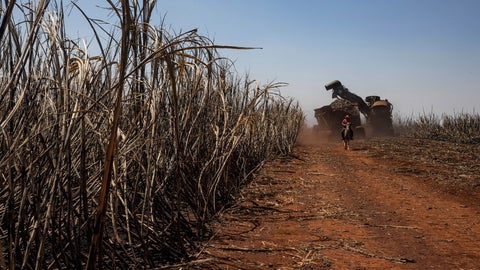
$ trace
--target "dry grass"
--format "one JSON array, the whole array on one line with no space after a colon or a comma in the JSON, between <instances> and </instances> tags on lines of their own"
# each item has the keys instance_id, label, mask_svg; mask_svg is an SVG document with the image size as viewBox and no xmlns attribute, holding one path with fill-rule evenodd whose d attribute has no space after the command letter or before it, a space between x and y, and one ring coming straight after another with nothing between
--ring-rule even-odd
<instances>
[{"instance_id":1,"label":"dry grass","mask_svg":"<svg viewBox=\"0 0 480 270\"><path fill-rule=\"evenodd\" d=\"M90 55L89 50L67 36L64 29L62 5L53 5L48 1L30 2L31 9L23 8L15 11L24 17L3 17L6 27L1 29L0 82L0 245L0 268L18 269L85 268L116 268L157 267L168 263L188 260L197 250L199 241L210 235L209 222L234 199L240 188L251 180L252 176L264 161L276 155L290 153L304 116L298 105L278 94L279 84L261 85L247 77L239 78L233 71L231 62L219 56L218 49L249 49L216 45L194 30L174 35L149 23L155 1L136 2L122 1L119 10L111 0L105 2L115 13L119 22L106 27L87 17L86 22L90 23L101 51L98 55ZM110 39L102 43L101 32Z\"/></svg>"},{"instance_id":2,"label":"dry grass","mask_svg":"<svg viewBox=\"0 0 480 270\"><path fill-rule=\"evenodd\" d=\"M409 137L438 140L451 142L471 144L480 144L480 115L477 113L467 114L469 113L458 113L453 115L445 115L439 116L433 113L421 115L416 118L399 118L395 129L401 134Z\"/></svg>"}]
</instances>

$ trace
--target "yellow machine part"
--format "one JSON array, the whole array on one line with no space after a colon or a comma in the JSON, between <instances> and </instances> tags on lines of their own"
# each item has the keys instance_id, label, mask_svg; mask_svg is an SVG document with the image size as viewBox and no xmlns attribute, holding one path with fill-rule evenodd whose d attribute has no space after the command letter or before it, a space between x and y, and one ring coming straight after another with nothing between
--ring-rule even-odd
<instances>
[{"instance_id":1,"label":"yellow machine part","mask_svg":"<svg viewBox=\"0 0 480 270\"><path fill-rule=\"evenodd\" d=\"M377 107L381 106L384 107L389 106L390 103L388 101L384 100L381 100L374 102L374 104L370 107L374 108L372 107Z\"/></svg>"}]
</instances>

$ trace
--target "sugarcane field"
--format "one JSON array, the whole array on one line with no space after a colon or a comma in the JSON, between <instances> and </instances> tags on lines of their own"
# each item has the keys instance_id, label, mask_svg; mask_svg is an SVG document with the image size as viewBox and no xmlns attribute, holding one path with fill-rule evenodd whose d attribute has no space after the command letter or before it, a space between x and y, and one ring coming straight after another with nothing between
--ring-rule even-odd
<instances>
[{"instance_id":1,"label":"sugarcane field","mask_svg":"<svg viewBox=\"0 0 480 270\"><path fill-rule=\"evenodd\" d=\"M420 113L408 113L415 101L429 107L428 99L420 97L432 70L400 85L416 89L403 92L390 90L388 68L401 78L402 63L380 67L372 64L391 54L376 50L382 57L369 57L365 69L357 67L354 58L335 56L339 62L323 60L354 43L356 48L363 44L334 31L315 32L300 30L309 16L321 20L322 10L337 10L337 4L324 1L297 3L298 11L283 1L129 1L5 0L0 7L0 269L219 269L480 269L480 114L476 110L435 111L422 108ZM477 103L479 70L470 59L467 72L449 85L460 86L455 94ZM257 62L274 52L279 53L268 69L276 79L255 78ZM299 35L318 36L325 32L330 34L316 52ZM203 12L199 25L177 29L168 20L191 21ZM222 41L222 23L238 41L227 44ZM345 31L356 24L337 23L330 28ZM445 55L449 46L438 49L419 53ZM242 57L246 58L252 74L241 71ZM286 33L291 33L295 49L287 48ZM342 6L352 15L364 12ZM251 36L243 37L242 28L250 28ZM216 24L209 21L215 17L228 18ZM452 102L435 84L435 92ZM386 18L405 23L401 15ZM298 75L305 84L288 81ZM476 58L479 45L466 59ZM315 87L307 86L306 77L314 81ZM424 43L430 35L417 35ZM295 20L281 14L298 14ZM455 60L451 67L458 68L463 65ZM427 23L416 25L411 29L427 27ZM360 49L352 55L368 55ZM313 69L322 76L308 73ZM411 51L398 58L406 59ZM432 64L441 67L440 59ZM348 67L358 71L341 71ZM366 71L374 67L375 75ZM270 43L268 36L279 42ZM400 34L411 33L403 28Z\"/></svg>"}]
</instances>

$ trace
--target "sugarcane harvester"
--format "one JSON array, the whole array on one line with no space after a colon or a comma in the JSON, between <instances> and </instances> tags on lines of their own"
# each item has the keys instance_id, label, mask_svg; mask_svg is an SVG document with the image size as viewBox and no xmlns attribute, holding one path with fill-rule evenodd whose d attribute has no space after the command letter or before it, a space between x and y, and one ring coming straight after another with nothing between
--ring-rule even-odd
<instances>
[{"instance_id":1,"label":"sugarcane harvester","mask_svg":"<svg viewBox=\"0 0 480 270\"><path fill-rule=\"evenodd\" d=\"M345 114L349 114L352 120L352 124L355 129L355 133L357 138L365 137L390 136L394 134L392 120L392 115L393 105L386 99L382 100L379 96L367 96L364 100L357 95L351 92L339 80L335 80L325 85L327 91L332 90L332 98L337 100L328 105L315 110L315 116L318 124L316 128L322 130L330 130L335 135L336 131L340 132L340 123ZM365 124L361 124L360 112L365 118Z\"/></svg>"}]
</instances>

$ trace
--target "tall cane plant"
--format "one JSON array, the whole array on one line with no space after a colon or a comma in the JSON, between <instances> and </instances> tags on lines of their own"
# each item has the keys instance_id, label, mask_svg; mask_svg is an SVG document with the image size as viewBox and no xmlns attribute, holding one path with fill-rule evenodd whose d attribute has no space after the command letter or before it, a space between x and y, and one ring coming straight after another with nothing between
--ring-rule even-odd
<instances>
[{"instance_id":1,"label":"tall cane plant","mask_svg":"<svg viewBox=\"0 0 480 270\"><path fill-rule=\"evenodd\" d=\"M234 200L240 189L252 180L254 174L267 159L291 152L304 115L296 102L280 95L281 83L260 84L246 76L240 77L235 72L231 61L222 57L219 52L225 49L253 49L245 47L217 45L194 29L178 34L152 24L151 20L156 1L133 1L104 1L112 16L112 22L106 23L89 17L78 2L71 5L91 28L96 49L92 50L80 40L71 39L67 34L63 1L32 1L18 5L9 0L5 6L0 29L0 173L0 269L41 269L152 268L194 258L199 249L199 243L211 235L210 221Z\"/></svg>"}]
</instances>

